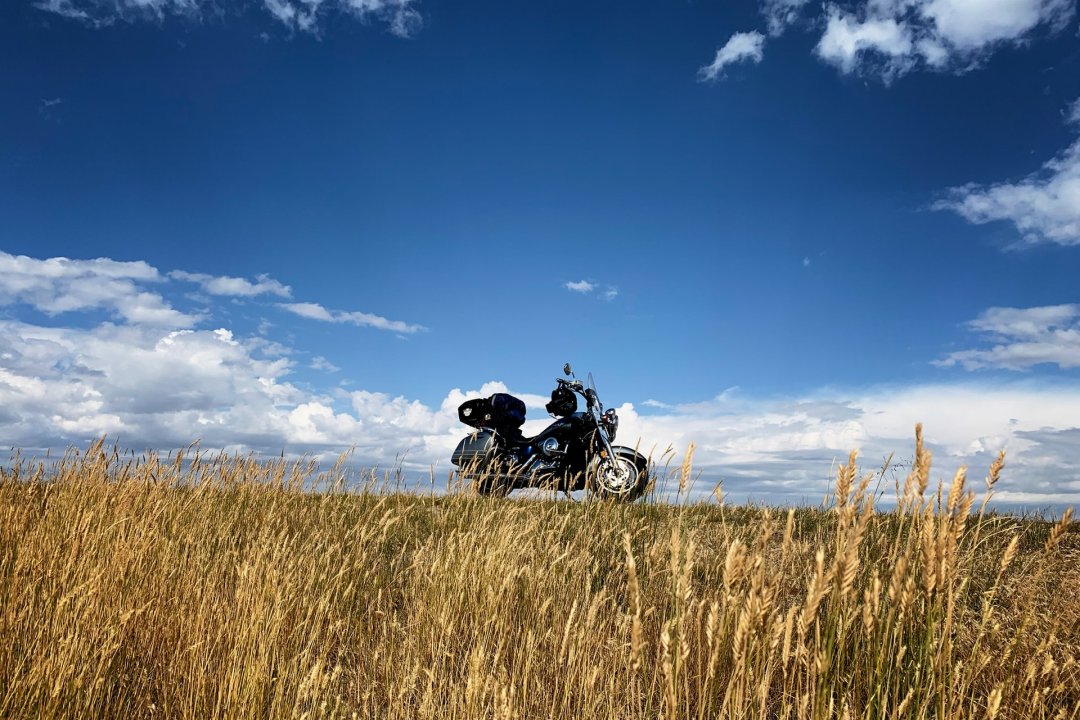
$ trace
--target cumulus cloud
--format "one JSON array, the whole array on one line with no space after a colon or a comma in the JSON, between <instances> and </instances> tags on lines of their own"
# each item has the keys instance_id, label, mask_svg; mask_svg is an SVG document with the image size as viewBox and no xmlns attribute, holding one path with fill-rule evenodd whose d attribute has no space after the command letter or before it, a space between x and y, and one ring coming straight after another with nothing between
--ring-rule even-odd
<instances>
[{"instance_id":1,"label":"cumulus cloud","mask_svg":"<svg viewBox=\"0 0 1080 720\"><path fill-rule=\"evenodd\" d=\"M411 37L424 23L417 8L418 0L258 0L252 3L230 2L219 0L37 0L34 5L41 10L97 27L110 25L120 21L132 22L147 21L160 22L169 17L199 19L206 15L217 16L242 13L251 4L256 5L290 30L317 33L326 17L333 14L352 17L362 22L376 21L384 23L392 34L402 37Z\"/></svg>"},{"instance_id":2,"label":"cumulus cloud","mask_svg":"<svg viewBox=\"0 0 1080 720\"><path fill-rule=\"evenodd\" d=\"M1055 32L1065 27L1074 14L1074 3L1070 0L871 0L853 5L827 4L825 30L816 48L818 56L846 73L863 71L881 75L887 80L918 67L964 71L977 63L999 46L1024 42L1040 29Z\"/></svg>"},{"instance_id":3,"label":"cumulus cloud","mask_svg":"<svg viewBox=\"0 0 1080 720\"><path fill-rule=\"evenodd\" d=\"M172 329L143 325L102 325L91 328L42 327L23 322L0 321L0 434L10 446L41 450L83 444L104 433L129 448L175 448L198 438L204 447L267 453L309 453L327 460L353 446L356 462L387 466L403 460L405 467L420 471L433 465L439 477L451 469L446 459L466 430L457 420L457 408L465 399L510 391L502 382L489 382L474 390L452 389L434 406L403 395L361 390L316 390L293 382L294 353L260 337L238 337L226 329ZM936 477L948 477L963 462L980 474L1001 447L1009 449L1009 472L1002 482L1000 498L1037 505L1080 501L1079 384L935 384L845 392L834 390L782 398L751 397L736 389L699 403L677 405L647 399L639 412L630 398L605 396L601 396L620 411L620 443L639 446L659 458L669 445L681 453L693 439L704 493L721 479L731 500L754 499L773 503L816 502L829 490L834 464L859 447L865 468L872 470L893 450L900 461L908 456L914 422L927 422L927 440L936 457ZM987 313L979 327L1014 336L1038 336L1044 327L1076 322L1077 308L1036 313ZM534 434L551 421L543 410L545 387L534 393L515 392L529 407L524 433Z\"/></svg>"},{"instance_id":4,"label":"cumulus cloud","mask_svg":"<svg viewBox=\"0 0 1080 720\"><path fill-rule=\"evenodd\" d=\"M369 313L356 311L331 311L319 304L310 302L286 303L278 305L284 310L304 318L327 322L353 325L391 331L403 334L412 334L428 330L424 326L396 320L391 320L381 316Z\"/></svg>"},{"instance_id":5,"label":"cumulus cloud","mask_svg":"<svg viewBox=\"0 0 1080 720\"><path fill-rule=\"evenodd\" d=\"M954 352L934 364L941 366L961 366L969 370L992 368L1014 370L1025 370L1040 364L1053 364L1063 369L1080 368L1080 304L1064 304L1063 305L1023 308L996 307L988 309L967 325L970 329L981 334L991 345L987 347Z\"/></svg>"},{"instance_id":6,"label":"cumulus cloud","mask_svg":"<svg viewBox=\"0 0 1080 720\"><path fill-rule=\"evenodd\" d=\"M292 293L290 287L281 283L265 274L257 276L255 283L244 278L224 276L215 276L199 273L192 273L178 270L169 273L170 278L198 284L204 292L212 295L244 297L252 297L263 294L270 294L285 298L290 298Z\"/></svg>"},{"instance_id":7,"label":"cumulus cloud","mask_svg":"<svg viewBox=\"0 0 1080 720\"><path fill-rule=\"evenodd\" d=\"M107 324L92 329L47 328L11 321L0 323L0 402L10 415L2 430L7 444L28 447L53 447L106 433L145 446L174 446L182 438L213 437L219 446L240 444L262 447L279 442L289 427L281 406L298 402L302 396L294 387L280 380L292 365L288 359L263 357L256 345L235 339L228 330L168 330L146 326L116 326Z\"/></svg>"},{"instance_id":8,"label":"cumulus cloud","mask_svg":"<svg viewBox=\"0 0 1080 720\"><path fill-rule=\"evenodd\" d=\"M237 336L228 327L201 327L209 317L187 315L171 307L160 294L182 282L196 282L211 295L241 297L288 294L288 287L265 276L252 280L185 273L164 273L143 261L39 259L0 252L0 305L10 309L0 320L0 434L9 448L60 449L106 434L130 447L172 448L200 438L206 447L335 455L355 443L369 462L392 462L396 453L425 444L423 437L399 436L394 443L384 431L364 432L369 424L378 428L390 410L375 412L371 403L358 413L345 397L299 387L290 380L295 368L293 349L261 335ZM404 332L419 328L361 313L332 313L313 303L299 304L301 314ZM98 319L69 315L78 310L106 311L110 322L95 324ZM59 317L47 327L35 323L29 310ZM329 372L338 370L327 359L315 356L311 367ZM420 453L424 458L438 455L454 441L448 434L435 451ZM447 429L457 414L448 414L441 427Z\"/></svg>"},{"instance_id":9,"label":"cumulus cloud","mask_svg":"<svg viewBox=\"0 0 1080 720\"><path fill-rule=\"evenodd\" d=\"M998 497L1002 501L1031 503L1036 506L1080 502L1080 444L1070 446L1063 440L1080 432L1075 409L1080 401L1080 385L1043 386L1016 383L1003 385L941 384L873 388L849 392L826 390L800 397L764 399L729 392L709 402L673 406L652 402L658 410L644 415L628 404L619 407L621 440L632 443L640 436L645 447L685 449L689 441L696 442L695 464L703 470L703 492L722 479L726 493L734 499L755 498L769 503L816 502L828 492L836 464L845 460L847 451L858 448L864 469L873 471L891 452L901 465L910 461L914 423L924 421L927 441L935 456L935 479L948 479L960 465L968 465L974 478L983 473L999 449L1007 449L1009 470ZM893 475L887 473L885 483L891 490ZM905 469L895 470L901 481Z\"/></svg>"},{"instance_id":10,"label":"cumulus cloud","mask_svg":"<svg viewBox=\"0 0 1080 720\"><path fill-rule=\"evenodd\" d=\"M1046 163L1040 171L1014 183L1006 182L985 186L974 183L950 189L946 197L933 205L933 209L954 211L970 222L980 224L996 221L1012 222L1022 236L1024 244L1052 243L1067 246L1080 245L1080 139L1059 156Z\"/></svg>"},{"instance_id":11,"label":"cumulus cloud","mask_svg":"<svg viewBox=\"0 0 1080 720\"><path fill-rule=\"evenodd\" d=\"M473 390L452 389L435 405L402 395L363 390L320 393L291 383L292 360L266 352L258 338L237 337L225 329L180 331L141 326L76 329L43 328L24 323L1 322L0 335L0 433L10 445L36 450L85 443L104 433L130 448L174 448L200 438L204 447L255 451L269 455L306 453L329 460L352 446L357 463L422 470L433 466L440 481L451 468L447 458L467 429L457 421L456 407L467 399L509 391L505 383L491 382ZM949 477L960 464L968 463L977 478L1001 447L1009 451L1009 466L998 498L1038 505L1080 501L1079 385L1000 384L936 384L846 392L833 390L786 398L753 398L735 389L703 402L679 405L647 400L640 412L628 398L604 397L621 415L619 442L639 446L659 459L669 445L681 454L691 440L696 443L695 466L704 473L697 490L705 494L720 480L732 502L750 498L771 503L818 502L829 490L835 466L852 448L860 448L864 468L874 470L891 451L902 464L910 455L914 422L925 421L927 443L935 455L935 480ZM516 391L529 408L524 433L534 434L551 422L543 410L546 395ZM1013 317L998 322L1016 332L1027 321Z\"/></svg>"},{"instance_id":12,"label":"cumulus cloud","mask_svg":"<svg viewBox=\"0 0 1080 720\"><path fill-rule=\"evenodd\" d=\"M104 434L128 448L177 448L198 439L204 448L311 455L328 460L353 447L356 458L366 464L388 466L405 457L409 468L424 468L435 461L443 464L464 431L457 420L456 407L465 400L508 390L496 381L473 391L451 390L438 408L384 393L365 391L324 393L300 387L289 380L296 364L259 337L238 337L228 330L172 330L143 326L104 325L93 328L48 328L18 321L0 321L0 435L7 446L39 451L84 444ZM547 398L524 393L523 397L534 414Z\"/></svg>"},{"instance_id":13,"label":"cumulus cloud","mask_svg":"<svg viewBox=\"0 0 1080 720\"><path fill-rule=\"evenodd\" d=\"M178 327L191 327L200 317L175 310L158 294L148 290L143 286L157 284L162 278L156 269L142 261L124 262L108 259L76 260L60 257L43 260L0 252L0 306L22 303L51 316L74 311L103 310L122 320L132 323Z\"/></svg>"},{"instance_id":14,"label":"cumulus cloud","mask_svg":"<svg viewBox=\"0 0 1080 720\"><path fill-rule=\"evenodd\" d=\"M449 471L448 456L465 431L455 411L463 400L509 390L495 381L474 389L451 389L436 403L373 390L320 389L293 379L302 352L256 334L245 336L225 327L173 326L141 321L116 300L102 301L80 285L130 283L129 297L176 282L147 263L56 258L43 260L0 254L0 298L4 304L24 303L64 319L66 310L90 306L113 312L115 321L91 327L45 327L30 320L0 319L0 435L8 446L40 451L84 444L104 434L130 448L176 448L199 438L205 448L312 455L327 460L352 447L356 462L386 466L402 461L410 471L434 466L439 475ZM651 399L634 406L634 398L604 397L601 373L601 396L621 413L620 441L660 455L669 445L681 453L692 439L697 445L696 464L704 473L702 492L720 479L732 500L751 498L775 503L814 502L827 494L834 463L858 446L868 470L890 452L906 458L914 422L924 421L940 477L948 477L961 462L981 473L1000 447L1009 450L1009 467L999 498L1039 505L1080 500L1079 385L1075 383L936 384L844 391L835 389L782 398L752 397L735 388L707 401L681 405ZM1068 368L1077 366L1080 305L1039 308L994 308L979 316L970 327L1009 351L993 347L950 359L954 363L1023 367L1037 355ZM546 386L529 393L514 389L530 408L525 433L536 433L551 421L543 410ZM294 314L325 321L367 323L362 314L334 312L314 303L292 303ZM310 366L333 372L326 358L314 357Z\"/></svg>"},{"instance_id":15,"label":"cumulus cloud","mask_svg":"<svg viewBox=\"0 0 1080 720\"><path fill-rule=\"evenodd\" d=\"M894 18L884 18L859 20L852 16L844 14L836 7L830 7L828 14L826 30L815 49L819 57L836 66L843 72L849 73L873 57L881 57L885 71L888 75L904 71L911 65L914 43L908 29Z\"/></svg>"},{"instance_id":16,"label":"cumulus cloud","mask_svg":"<svg viewBox=\"0 0 1080 720\"><path fill-rule=\"evenodd\" d=\"M722 77L724 68L730 65L742 62L760 63L763 58L763 48L765 41L765 36L758 31L734 33L724 45L716 53L715 57L711 63L700 68L698 72L699 79L703 81L715 81Z\"/></svg>"}]
</instances>

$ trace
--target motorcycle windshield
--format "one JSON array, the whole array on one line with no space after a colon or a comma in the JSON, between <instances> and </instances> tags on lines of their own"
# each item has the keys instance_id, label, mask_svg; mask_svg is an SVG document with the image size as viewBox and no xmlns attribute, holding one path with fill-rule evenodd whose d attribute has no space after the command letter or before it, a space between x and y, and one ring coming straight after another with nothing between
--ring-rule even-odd
<instances>
[{"instance_id":1,"label":"motorcycle windshield","mask_svg":"<svg viewBox=\"0 0 1080 720\"><path fill-rule=\"evenodd\" d=\"M588 386L591 391L591 393L597 404L599 406L601 405L591 371L588 375Z\"/></svg>"}]
</instances>

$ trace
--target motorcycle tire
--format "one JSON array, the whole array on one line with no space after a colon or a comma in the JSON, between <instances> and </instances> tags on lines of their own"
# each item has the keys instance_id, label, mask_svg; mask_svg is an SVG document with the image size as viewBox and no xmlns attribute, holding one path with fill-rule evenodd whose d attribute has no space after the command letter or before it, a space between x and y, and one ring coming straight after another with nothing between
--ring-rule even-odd
<instances>
[{"instance_id":1,"label":"motorcycle tire","mask_svg":"<svg viewBox=\"0 0 1080 720\"><path fill-rule=\"evenodd\" d=\"M631 448L616 445L613 449L615 456L614 465L610 460L597 457L591 464L587 478L587 486L591 493L602 499L629 502L635 501L646 493L650 485L649 463L645 456Z\"/></svg>"},{"instance_id":2,"label":"motorcycle tire","mask_svg":"<svg viewBox=\"0 0 1080 720\"><path fill-rule=\"evenodd\" d=\"M506 497L509 493L511 489L504 480L499 478L485 477L474 479L473 484L478 494L483 496L498 497Z\"/></svg>"}]
</instances>

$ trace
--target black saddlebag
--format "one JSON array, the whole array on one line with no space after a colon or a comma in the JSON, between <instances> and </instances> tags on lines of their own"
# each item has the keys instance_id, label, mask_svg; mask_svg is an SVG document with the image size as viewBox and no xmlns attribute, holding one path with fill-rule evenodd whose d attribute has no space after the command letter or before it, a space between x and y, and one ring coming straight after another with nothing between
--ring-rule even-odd
<instances>
[{"instance_id":1,"label":"black saddlebag","mask_svg":"<svg viewBox=\"0 0 1080 720\"><path fill-rule=\"evenodd\" d=\"M460 467L483 462L495 449L495 436L490 430L480 430L464 438L458 445L451 457L451 462Z\"/></svg>"}]
</instances>

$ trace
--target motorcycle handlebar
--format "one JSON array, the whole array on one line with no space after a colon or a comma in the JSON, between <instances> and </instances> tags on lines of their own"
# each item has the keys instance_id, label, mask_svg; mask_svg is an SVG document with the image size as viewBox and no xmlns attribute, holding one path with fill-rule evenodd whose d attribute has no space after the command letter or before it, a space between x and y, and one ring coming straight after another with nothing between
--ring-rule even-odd
<instances>
[{"instance_id":1,"label":"motorcycle handlebar","mask_svg":"<svg viewBox=\"0 0 1080 720\"><path fill-rule=\"evenodd\" d=\"M562 378L556 378L558 385L567 387L585 397L588 407L592 407L599 402L595 392L590 386L587 390L581 380L566 380Z\"/></svg>"}]
</instances>

